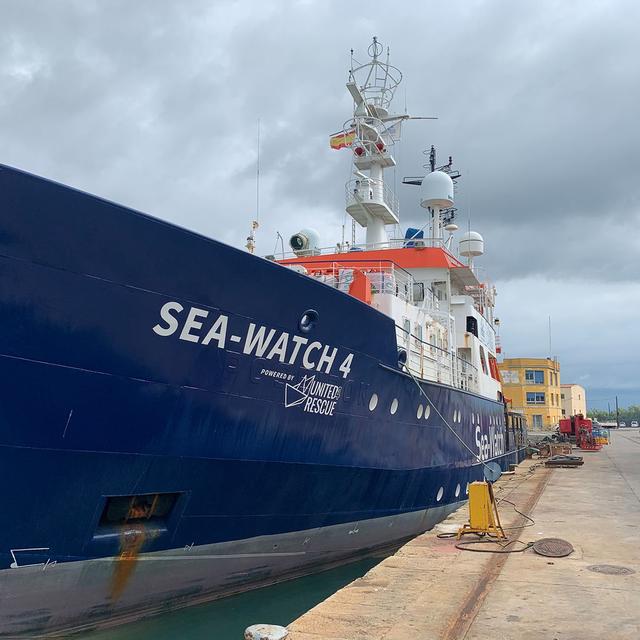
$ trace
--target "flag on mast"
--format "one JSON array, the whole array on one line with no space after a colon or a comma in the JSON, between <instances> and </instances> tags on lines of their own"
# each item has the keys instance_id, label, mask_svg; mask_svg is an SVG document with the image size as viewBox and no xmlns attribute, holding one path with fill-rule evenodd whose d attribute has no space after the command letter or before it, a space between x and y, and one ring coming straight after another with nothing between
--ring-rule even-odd
<instances>
[{"instance_id":1,"label":"flag on mast","mask_svg":"<svg viewBox=\"0 0 640 640\"><path fill-rule=\"evenodd\" d=\"M348 131L343 131L330 135L330 148L336 150L351 146L355 138L355 130Z\"/></svg>"}]
</instances>

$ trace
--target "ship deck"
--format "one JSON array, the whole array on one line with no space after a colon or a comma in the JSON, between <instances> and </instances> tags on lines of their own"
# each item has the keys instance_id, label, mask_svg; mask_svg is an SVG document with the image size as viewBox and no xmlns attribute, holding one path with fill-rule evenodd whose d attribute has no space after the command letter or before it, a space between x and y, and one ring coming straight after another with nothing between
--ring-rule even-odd
<instances>
[{"instance_id":1,"label":"ship deck","mask_svg":"<svg viewBox=\"0 0 640 640\"><path fill-rule=\"evenodd\" d=\"M505 638L615 638L619 640L640 638L640 559L636 534L640 526L640 470L636 462L640 451L640 436L637 429L612 433L612 443L598 452L573 452L584 456L584 467L548 469L529 460L521 464L513 476L504 476L496 485L497 499L506 498L535 520L535 525L520 530L519 539L526 542L552 536L569 541L576 550L566 558L542 557L530 549L522 553L504 555L464 552L455 548L455 540L438 538L436 534L455 530L468 519L467 507L461 508L433 530L419 536L357 580L328 598L290 625L289 640L356 640L360 638L392 640L411 638L466 639ZM518 527L526 522L504 501L499 508L504 527ZM609 575L588 569L596 565L612 565L636 571L625 575Z\"/></svg>"}]
</instances>

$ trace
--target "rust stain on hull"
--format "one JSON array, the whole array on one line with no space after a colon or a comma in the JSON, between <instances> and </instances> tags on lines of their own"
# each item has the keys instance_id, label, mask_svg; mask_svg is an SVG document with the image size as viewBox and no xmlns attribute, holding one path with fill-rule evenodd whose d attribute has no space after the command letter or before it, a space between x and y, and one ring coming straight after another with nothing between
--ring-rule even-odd
<instances>
[{"instance_id":1,"label":"rust stain on hull","mask_svg":"<svg viewBox=\"0 0 640 640\"><path fill-rule=\"evenodd\" d=\"M136 529L127 529L123 530L120 540L120 553L115 562L114 567L114 571L111 584L110 597L112 601L117 600L123 592L127 585L137 566L140 552L147 538L147 532L142 528Z\"/></svg>"}]
</instances>

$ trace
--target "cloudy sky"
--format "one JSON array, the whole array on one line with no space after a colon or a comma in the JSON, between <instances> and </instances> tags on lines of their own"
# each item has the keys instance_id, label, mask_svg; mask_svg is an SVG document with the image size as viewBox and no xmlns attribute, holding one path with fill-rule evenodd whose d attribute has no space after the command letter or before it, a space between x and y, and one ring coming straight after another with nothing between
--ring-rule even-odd
<instances>
[{"instance_id":1,"label":"cloudy sky","mask_svg":"<svg viewBox=\"0 0 640 640\"><path fill-rule=\"evenodd\" d=\"M317 227L326 246L340 239L344 215L344 183L349 177L349 151L329 151L327 135L340 129L352 110L345 86L351 47L361 61L373 34L391 48L392 62L403 71L404 81L396 95L396 110L440 119L408 123L396 155L400 166L387 177L400 193L402 225L423 225L415 187L400 186L402 176L422 173L422 150L435 143L443 160L450 154L463 175L458 194L459 224L482 232L487 252L481 260L497 284L504 351L507 356L549 356L548 317L552 318L552 354L560 359L563 381L585 384L590 405L604 407L618 394L621 404L640 403L640 139L640 3L629 1L472 0L357 3L331 0L226 2L215 0L0 0L0 161L81 188L241 247L256 209L256 130L261 121L261 185L258 253L273 253L278 230L286 238L303 226Z\"/></svg>"}]
</instances>

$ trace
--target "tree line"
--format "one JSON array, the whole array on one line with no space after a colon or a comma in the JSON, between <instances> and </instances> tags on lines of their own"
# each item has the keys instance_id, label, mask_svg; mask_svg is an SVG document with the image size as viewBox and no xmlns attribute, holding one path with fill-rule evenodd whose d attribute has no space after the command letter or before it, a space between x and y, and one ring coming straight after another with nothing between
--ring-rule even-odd
<instances>
[{"instance_id":1,"label":"tree line","mask_svg":"<svg viewBox=\"0 0 640 640\"><path fill-rule=\"evenodd\" d=\"M640 420L640 405L631 405L628 407L619 409L619 419L628 423L632 420ZM616 414L615 410L609 412L605 410L594 409L587 412L589 418L595 419L599 421L616 421Z\"/></svg>"}]
</instances>

